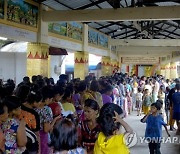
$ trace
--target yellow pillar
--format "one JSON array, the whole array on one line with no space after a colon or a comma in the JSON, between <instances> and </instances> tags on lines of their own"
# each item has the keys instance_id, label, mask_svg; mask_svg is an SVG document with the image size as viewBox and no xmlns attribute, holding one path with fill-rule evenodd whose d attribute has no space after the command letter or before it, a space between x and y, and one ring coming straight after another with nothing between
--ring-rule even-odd
<instances>
[{"instance_id":1,"label":"yellow pillar","mask_svg":"<svg viewBox=\"0 0 180 154\"><path fill-rule=\"evenodd\" d=\"M174 79L178 77L177 68L177 63L175 62L171 62L170 65L170 78L173 79Z\"/></svg>"},{"instance_id":2,"label":"yellow pillar","mask_svg":"<svg viewBox=\"0 0 180 154\"><path fill-rule=\"evenodd\" d=\"M165 74L165 66L166 65L162 64L160 66L160 74L164 76L165 76L166 72Z\"/></svg>"},{"instance_id":3,"label":"yellow pillar","mask_svg":"<svg viewBox=\"0 0 180 154\"><path fill-rule=\"evenodd\" d=\"M104 56L102 58L101 64L101 68L102 76L107 76L111 74L111 64L110 57Z\"/></svg>"},{"instance_id":4,"label":"yellow pillar","mask_svg":"<svg viewBox=\"0 0 180 154\"><path fill-rule=\"evenodd\" d=\"M78 52L75 52L74 60L75 64L74 65L74 78L81 78L79 79L84 80L87 75L88 75L89 69L88 58L89 60L89 54L86 52L80 51L76 51Z\"/></svg>"},{"instance_id":5,"label":"yellow pillar","mask_svg":"<svg viewBox=\"0 0 180 154\"><path fill-rule=\"evenodd\" d=\"M48 59L49 49L49 45L44 43L28 43L27 50L27 76L32 77L34 75L42 75L46 77L48 76Z\"/></svg>"},{"instance_id":6,"label":"yellow pillar","mask_svg":"<svg viewBox=\"0 0 180 154\"><path fill-rule=\"evenodd\" d=\"M152 67L150 66L145 66L144 69L145 76L150 77L151 75L151 71Z\"/></svg>"},{"instance_id":7,"label":"yellow pillar","mask_svg":"<svg viewBox=\"0 0 180 154\"><path fill-rule=\"evenodd\" d=\"M170 63L169 63L165 65L165 77L166 79L170 79Z\"/></svg>"}]
</instances>

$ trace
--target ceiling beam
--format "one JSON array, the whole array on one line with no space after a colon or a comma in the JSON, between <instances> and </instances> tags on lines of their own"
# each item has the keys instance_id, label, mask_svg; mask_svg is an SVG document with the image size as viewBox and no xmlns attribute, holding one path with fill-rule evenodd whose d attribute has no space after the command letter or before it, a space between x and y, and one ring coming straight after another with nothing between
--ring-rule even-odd
<instances>
[{"instance_id":1,"label":"ceiling beam","mask_svg":"<svg viewBox=\"0 0 180 154\"><path fill-rule=\"evenodd\" d=\"M180 48L180 39L110 39L110 45L115 46L119 45L122 46L150 46L165 47L175 47L179 46Z\"/></svg>"},{"instance_id":2,"label":"ceiling beam","mask_svg":"<svg viewBox=\"0 0 180 154\"><path fill-rule=\"evenodd\" d=\"M48 11L43 11L42 16L43 21L48 22L68 21L88 22L93 21L127 21L132 20L130 21L140 20L138 21L145 20L170 20L168 19L176 20L180 20L180 16L179 9L180 11L180 6L162 6L160 7L140 7L128 8L108 9L101 9L81 10L69 10L65 11L60 10Z\"/></svg>"}]
</instances>

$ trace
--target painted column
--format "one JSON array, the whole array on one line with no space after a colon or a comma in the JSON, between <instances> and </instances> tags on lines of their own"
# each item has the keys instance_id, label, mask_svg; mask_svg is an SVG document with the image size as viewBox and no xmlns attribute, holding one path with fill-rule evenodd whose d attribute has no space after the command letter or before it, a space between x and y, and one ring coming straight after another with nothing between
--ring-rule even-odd
<instances>
[{"instance_id":1,"label":"painted column","mask_svg":"<svg viewBox=\"0 0 180 154\"><path fill-rule=\"evenodd\" d=\"M177 68L177 63L175 62L171 62L170 65L170 78L173 79L174 79L178 77Z\"/></svg>"},{"instance_id":2,"label":"painted column","mask_svg":"<svg viewBox=\"0 0 180 154\"><path fill-rule=\"evenodd\" d=\"M102 76L107 76L111 74L111 66L110 62L111 64L110 57L104 56L102 58L101 66L101 70L102 74L101 72Z\"/></svg>"},{"instance_id":3,"label":"painted column","mask_svg":"<svg viewBox=\"0 0 180 154\"><path fill-rule=\"evenodd\" d=\"M89 63L88 65L89 58L89 54L86 52L81 51L77 51L76 53L75 51L74 60L75 64L74 65L74 78L81 78L79 79L84 80L87 75L88 75L89 69Z\"/></svg>"},{"instance_id":4,"label":"painted column","mask_svg":"<svg viewBox=\"0 0 180 154\"><path fill-rule=\"evenodd\" d=\"M27 76L32 77L34 75L42 75L46 77L48 76L48 58L49 50L49 46L48 44L40 43L28 43L27 48Z\"/></svg>"},{"instance_id":5,"label":"painted column","mask_svg":"<svg viewBox=\"0 0 180 154\"><path fill-rule=\"evenodd\" d=\"M170 63L166 63L168 64L165 64L165 77L166 79L170 79Z\"/></svg>"},{"instance_id":6,"label":"painted column","mask_svg":"<svg viewBox=\"0 0 180 154\"><path fill-rule=\"evenodd\" d=\"M144 68L145 76L150 77L151 75L151 71L152 67L150 66L145 66Z\"/></svg>"},{"instance_id":7,"label":"painted column","mask_svg":"<svg viewBox=\"0 0 180 154\"><path fill-rule=\"evenodd\" d=\"M113 74L118 72L118 68L119 70L118 65L118 64L117 60L113 59L112 59L110 64L111 66L111 73L113 73Z\"/></svg>"},{"instance_id":8,"label":"painted column","mask_svg":"<svg viewBox=\"0 0 180 154\"><path fill-rule=\"evenodd\" d=\"M50 69L49 63L48 56L49 58L49 53L48 36L48 24L47 22L43 22L42 17L42 13L44 9L47 9L42 5L40 5L39 18L38 25L37 42L33 43L28 43L27 48L27 76L31 77L34 75L42 75L46 77L50 76L49 75L49 67Z\"/></svg>"}]
</instances>

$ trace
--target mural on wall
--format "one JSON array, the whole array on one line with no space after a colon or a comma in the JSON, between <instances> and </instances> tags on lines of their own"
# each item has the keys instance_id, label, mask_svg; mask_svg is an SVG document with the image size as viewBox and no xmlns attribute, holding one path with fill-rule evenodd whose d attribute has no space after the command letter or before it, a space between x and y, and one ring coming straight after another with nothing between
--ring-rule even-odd
<instances>
[{"instance_id":1,"label":"mural on wall","mask_svg":"<svg viewBox=\"0 0 180 154\"><path fill-rule=\"evenodd\" d=\"M107 48L108 46L108 37L107 36L102 34L103 33L98 33L98 32L92 29L89 29L88 34L88 41L90 44L102 46L102 47Z\"/></svg>"},{"instance_id":2,"label":"mural on wall","mask_svg":"<svg viewBox=\"0 0 180 154\"><path fill-rule=\"evenodd\" d=\"M27 25L34 27L37 27L38 15L38 7L28 3L22 0L8 0L7 3L7 20L22 24Z\"/></svg>"},{"instance_id":3,"label":"mural on wall","mask_svg":"<svg viewBox=\"0 0 180 154\"><path fill-rule=\"evenodd\" d=\"M67 23L65 22L59 22L57 23L49 23L48 26L48 31L54 33L65 36L67 36Z\"/></svg>"},{"instance_id":4,"label":"mural on wall","mask_svg":"<svg viewBox=\"0 0 180 154\"><path fill-rule=\"evenodd\" d=\"M99 33L98 36L98 45L99 45L106 48L108 47L108 40L107 36L104 35Z\"/></svg>"},{"instance_id":5,"label":"mural on wall","mask_svg":"<svg viewBox=\"0 0 180 154\"><path fill-rule=\"evenodd\" d=\"M4 1L6 0L0 0L0 18L3 19L4 17Z\"/></svg>"},{"instance_id":6,"label":"mural on wall","mask_svg":"<svg viewBox=\"0 0 180 154\"><path fill-rule=\"evenodd\" d=\"M68 25L68 37L78 40L82 41L82 37L83 33L82 35L83 31L83 27L82 24L75 22L69 22Z\"/></svg>"},{"instance_id":7,"label":"mural on wall","mask_svg":"<svg viewBox=\"0 0 180 154\"><path fill-rule=\"evenodd\" d=\"M88 42L91 44L97 45L98 43L98 32L95 31L91 29L89 29L88 34Z\"/></svg>"}]
</instances>

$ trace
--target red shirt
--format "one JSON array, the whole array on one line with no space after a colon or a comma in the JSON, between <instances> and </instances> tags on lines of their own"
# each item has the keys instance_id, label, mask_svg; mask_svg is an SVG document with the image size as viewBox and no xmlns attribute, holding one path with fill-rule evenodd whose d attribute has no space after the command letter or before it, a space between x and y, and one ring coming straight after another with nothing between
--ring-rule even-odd
<instances>
[{"instance_id":1,"label":"red shirt","mask_svg":"<svg viewBox=\"0 0 180 154\"><path fill-rule=\"evenodd\" d=\"M62 110L60 105L56 102L53 103L48 105L51 109L53 113L53 117L57 117L57 116L61 115Z\"/></svg>"}]
</instances>

